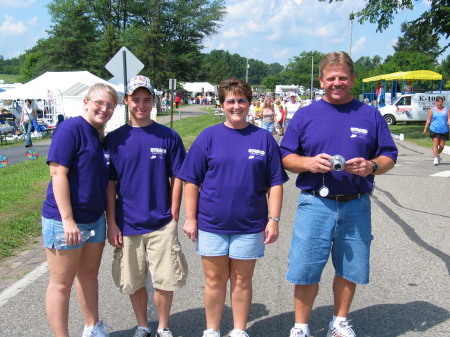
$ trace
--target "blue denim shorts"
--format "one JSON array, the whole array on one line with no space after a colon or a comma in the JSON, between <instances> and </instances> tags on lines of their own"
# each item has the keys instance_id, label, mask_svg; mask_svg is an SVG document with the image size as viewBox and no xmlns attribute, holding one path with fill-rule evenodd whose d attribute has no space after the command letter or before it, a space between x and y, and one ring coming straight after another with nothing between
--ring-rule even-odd
<instances>
[{"instance_id":1,"label":"blue denim shorts","mask_svg":"<svg viewBox=\"0 0 450 337\"><path fill-rule=\"evenodd\" d=\"M273 123L262 122L262 124L261 128L262 128L270 132L274 132L274 123L272 122Z\"/></svg>"},{"instance_id":2,"label":"blue denim shorts","mask_svg":"<svg viewBox=\"0 0 450 337\"><path fill-rule=\"evenodd\" d=\"M55 237L62 236L64 235L64 231L62 221L42 217L42 232L44 244L46 248L52 249L55 242ZM102 215L97 221L90 223L77 223L78 228L81 230L95 230L95 235L89 238L86 242L93 243L97 243L106 241L106 222L105 217L106 216ZM69 250L76 249L82 247L84 243L80 242L80 243L75 245L69 246L65 246L59 249Z\"/></svg>"},{"instance_id":3,"label":"blue denim shorts","mask_svg":"<svg viewBox=\"0 0 450 337\"><path fill-rule=\"evenodd\" d=\"M199 254L203 256L222 256L227 255L231 258L235 259L244 260L258 259L264 256L265 244L264 246L265 236L265 232L263 231L259 233L251 234L219 234L198 230L198 237L196 243L196 249Z\"/></svg>"},{"instance_id":4,"label":"blue denim shorts","mask_svg":"<svg viewBox=\"0 0 450 337\"><path fill-rule=\"evenodd\" d=\"M363 195L358 199L346 202L339 202L302 192L299 197L288 262L288 271L286 275L286 280L294 284L301 285L315 284L320 282L321 275L331 253L333 266L337 275L356 284L367 284L369 280L369 269L370 247L373 237L371 233L371 201L368 194Z\"/></svg>"}]
</instances>

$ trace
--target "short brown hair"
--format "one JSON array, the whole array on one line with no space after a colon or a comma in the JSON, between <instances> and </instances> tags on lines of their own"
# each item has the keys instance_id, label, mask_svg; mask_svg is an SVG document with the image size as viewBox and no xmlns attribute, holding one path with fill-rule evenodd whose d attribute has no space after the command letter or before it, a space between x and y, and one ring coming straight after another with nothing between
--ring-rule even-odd
<instances>
[{"instance_id":1,"label":"short brown hair","mask_svg":"<svg viewBox=\"0 0 450 337\"><path fill-rule=\"evenodd\" d=\"M229 78L224 80L219 84L218 91L219 100L220 104L224 103L226 97L231 93L236 93L244 95L247 99L250 105L252 98L252 90L249 84L246 82L237 78Z\"/></svg>"},{"instance_id":2,"label":"short brown hair","mask_svg":"<svg viewBox=\"0 0 450 337\"><path fill-rule=\"evenodd\" d=\"M349 55L346 53L342 51L339 52L331 52L325 55L322 59L319 64L319 76L323 77L323 69L328 65L346 64L349 68L351 76L354 72L354 67L353 62Z\"/></svg>"}]
</instances>

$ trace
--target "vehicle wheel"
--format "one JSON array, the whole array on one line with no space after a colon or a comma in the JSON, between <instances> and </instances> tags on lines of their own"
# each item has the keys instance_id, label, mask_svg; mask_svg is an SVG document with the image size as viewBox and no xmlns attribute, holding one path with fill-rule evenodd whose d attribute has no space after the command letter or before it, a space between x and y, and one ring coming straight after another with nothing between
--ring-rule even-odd
<instances>
[{"instance_id":1,"label":"vehicle wheel","mask_svg":"<svg viewBox=\"0 0 450 337\"><path fill-rule=\"evenodd\" d=\"M388 125L395 125L396 123L395 117L392 115L388 115L390 114L383 116Z\"/></svg>"}]
</instances>

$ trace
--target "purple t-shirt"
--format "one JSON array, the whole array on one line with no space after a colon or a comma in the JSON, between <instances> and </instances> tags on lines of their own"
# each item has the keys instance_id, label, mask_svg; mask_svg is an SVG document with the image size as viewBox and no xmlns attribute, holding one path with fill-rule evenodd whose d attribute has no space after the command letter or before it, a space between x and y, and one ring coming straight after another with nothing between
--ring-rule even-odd
<instances>
[{"instance_id":1,"label":"purple t-shirt","mask_svg":"<svg viewBox=\"0 0 450 337\"><path fill-rule=\"evenodd\" d=\"M288 127L280 146L283 157L293 153L303 156L312 157L322 153L332 155L340 154L347 160L357 157L362 157L368 160L375 158L381 155L386 156L396 161L398 152L386 122L377 109L355 100L343 105L333 105L322 99L317 102L302 108L295 114ZM317 191L324 185L329 188L329 195L364 193L372 192L373 187L374 175L369 175L365 178L342 171L332 171L324 174L308 172L300 173L296 181L296 186L303 190L313 189Z\"/></svg>"},{"instance_id":2,"label":"purple t-shirt","mask_svg":"<svg viewBox=\"0 0 450 337\"><path fill-rule=\"evenodd\" d=\"M270 133L251 124L244 129L239 130L228 128L223 123L205 129L196 139L189 150L184 163L178 175L180 179L191 182L200 187L200 192L198 206L198 228L204 231L223 234L256 233L263 231L268 222L267 188L283 184L288 178L282 166L280 151L278 145Z\"/></svg>"},{"instance_id":3,"label":"purple t-shirt","mask_svg":"<svg viewBox=\"0 0 450 337\"><path fill-rule=\"evenodd\" d=\"M99 134L96 128L89 124L83 117L79 117L71 118L60 124L53 134L52 141L47 159L47 163L54 162L69 168L68 175L71 202L74 221L82 223L89 223L98 220L104 211L106 203L106 188L108 181L108 170L102 145L99 140ZM53 185L51 181L47 190L46 199L43 204L42 214L45 218L49 218L61 221L61 216L56 203L53 191Z\"/></svg>"},{"instance_id":4,"label":"purple t-shirt","mask_svg":"<svg viewBox=\"0 0 450 337\"><path fill-rule=\"evenodd\" d=\"M181 139L177 133L171 129L153 121L149 126L141 128L124 125L108 134L105 140L105 148L110 157L110 180L117 181L116 222L125 236L144 234L157 230L171 221L171 191L170 178L177 175L185 156L185 149Z\"/></svg>"}]
</instances>

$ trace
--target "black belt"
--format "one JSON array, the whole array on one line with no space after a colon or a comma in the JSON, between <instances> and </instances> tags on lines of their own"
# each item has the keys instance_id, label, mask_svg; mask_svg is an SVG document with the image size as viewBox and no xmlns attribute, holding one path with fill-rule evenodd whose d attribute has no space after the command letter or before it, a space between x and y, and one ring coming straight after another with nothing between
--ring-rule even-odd
<instances>
[{"instance_id":1,"label":"black belt","mask_svg":"<svg viewBox=\"0 0 450 337\"><path fill-rule=\"evenodd\" d=\"M329 195L324 197L320 196L319 192L311 189L309 190L304 190L304 192L327 199L334 200L340 202L346 202L358 199L362 196L366 195L368 193L358 193L347 195Z\"/></svg>"}]
</instances>

